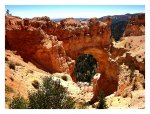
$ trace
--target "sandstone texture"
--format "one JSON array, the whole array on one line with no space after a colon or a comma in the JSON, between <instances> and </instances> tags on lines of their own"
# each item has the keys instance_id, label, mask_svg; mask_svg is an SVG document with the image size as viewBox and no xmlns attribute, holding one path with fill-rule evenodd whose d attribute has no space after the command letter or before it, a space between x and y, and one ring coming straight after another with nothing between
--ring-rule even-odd
<instances>
[{"instance_id":1,"label":"sandstone texture","mask_svg":"<svg viewBox=\"0 0 150 114\"><path fill-rule=\"evenodd\" d=\"M145 36L143 35L139 36L134 36L122 37L120 41L119 42L115 42L113 43L112 54L112 58L114 58L117 63L120 64L120 70L118 82L118 88L116 92L113 94L115 94L115 98L119 96L119 97L124 98L129 100L130 98L130 102L126 102L126 103L130 103L125 106L127 108L145 108L144 104L144 100L145 96L143 91L143 98L142 98L138 100L138 97L133 103L133 99L136 97L133 97L134 92L137 93L145 90ZM111 108L115 108L117 107L113 107ZM136 103L135 102L137 102L137 104L136 106ZM139 107L137 106L138 105L140 105ZM119 106L120 105L116 106L119 107ZM116 52L118 51L119 53ZM133 105L135 106L130 106ZM122 106L121 108L123 108Z\"/></svg>"},{"instance_id":2,"label":"sandstone texture","mask_svg":"<svg viewBox=\"0 0 150 114\"><path fill-rule=\"evenodd\" d=\"M140 36L145 34L145 14L138 14L140 15L133 16L131 17L128 23L123 35L124 37L129 36Z\"/></svg>"},{"instance_id":3,"label":"sandstone texture","mask_svg":"<svg viewBox=\"0 0 150 114\"><path fill-rule=\"evenodd\" d=\"M43 77L51 77L55 80L59 79L62 85L67 88L67 92L76 102L76 108L96 108L97 103L99 94L102 90L105 94L106 102L109 108L138 108L142 109L145 108L145 96L144 92L145 88L145 14L138 14L132 16L129 20L125 29L123 37L119 41L115 41L111 40L111 29L112 21L110 17L106 18L101 21L97 18L93 18L81 21L73 18L67 18L62 20L58 22L53 21L48 17L36 17L31 19L27 18L22 19L22 18L14 16L5 16L5 70L6 74L5 78L6 104L6 108L9 108L9 104L12 98L18 94L22 95L26 100L28 96L28 91L37 91L38 87L34 83L41 85ZM80 82L76 80L76 76L74 74L74 70L76 62L79 56L83 55L85 54L90 54L96 59L97 63L97 72L94 76L90 84L85 82ZM85 103L89 103L89 105L83 106Z\"/></svg>"},{"instance_id":4,"label":"sandstone texture","mask_svg":"<svg viewBox=\"0 0 150 114\"><path fill-rule=\"evenodd\" d=\"M144 109L145 107L145 95L144 97L145 91L143 90L134 90L136 91L132 91L132 97L127 97L125 98L118 96L117 97L113 95L106 97L107 101L106 99L106 103L110 110L111 109Z\"/></svg>"}]
</instances>

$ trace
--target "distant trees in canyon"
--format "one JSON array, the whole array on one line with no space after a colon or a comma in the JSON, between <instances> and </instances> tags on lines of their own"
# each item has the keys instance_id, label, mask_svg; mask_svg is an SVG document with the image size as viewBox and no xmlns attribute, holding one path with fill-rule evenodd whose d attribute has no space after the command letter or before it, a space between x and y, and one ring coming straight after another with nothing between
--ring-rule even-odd
<instances>
[{"instance_id":1,"label":"distant trees in canyon","mask_svg":"<svg viewBox=\"0 0 150 114\"><path fill-rule=\"evenodd\" d=\"M78 58L75 66L74 73L77 79L77 81L86 82L90 82L93 77L96 73L97 66L97 62L95 58L91 55L87 54L83 55L78 57L80 58Z\"/></svg>"}]
</instances>

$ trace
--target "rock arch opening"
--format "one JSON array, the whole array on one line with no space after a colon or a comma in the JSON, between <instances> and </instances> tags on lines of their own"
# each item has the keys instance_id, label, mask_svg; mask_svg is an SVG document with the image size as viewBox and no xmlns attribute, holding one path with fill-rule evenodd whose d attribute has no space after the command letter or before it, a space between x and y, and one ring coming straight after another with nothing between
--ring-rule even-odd
<instances>
[{"instance_id":1,"label":"rock arch opening","mask_svg":"<svg viewBox=\"0 0 150 114\"><path fill-rule=\"evenodd\" d=\"M86 82L91 82L92 79L95 74L96 74L97 70L98 63L97 61L92 55L88 54L84 54L82 55L81 55L77 58L74 70L74 74L76 78L77 81Z\"/></svg>"},{"instance_id":2,"label":"rock arch opening","mask_svg":"<svg viewBox=\"0 0 150 114\"><path fill-rule=\"evenodd\" d=\"M100 74L100 78L94 79L96 81L93 81L93 86L94 84L93 89L94 95L90 102L92 104L97 101L98 95L100 94L98 93L102 91L106 94L104 95L109 95L116 91L118 86L118 80L119 68L116 62L112 61L109 60L109 55L107 51L102 49L94 48L90 48L85 50L84 49L84 54L91 54L97 61L99 63L97 67L97 72L101 73Z\"/></svg>"}]
</instances>

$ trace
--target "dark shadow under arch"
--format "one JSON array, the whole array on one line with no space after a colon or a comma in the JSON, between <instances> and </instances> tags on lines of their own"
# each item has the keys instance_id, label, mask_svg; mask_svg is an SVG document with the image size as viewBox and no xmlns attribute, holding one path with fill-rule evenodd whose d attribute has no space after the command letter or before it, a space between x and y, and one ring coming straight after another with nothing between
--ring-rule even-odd
<instances>
[{"instance_id":1,"label":"dark shadow under arch","mask_svg":"<svg viewBox=\"0 0 150 114\"><path fill-rule=\"evenodd\" d=\"M84 55L80 55L76 60L76 64L74 70L74 74L76 77L77 81L88 82L90 82L93 77L96 73L97 72L97 68L98 64L97 61L92 55L88 54L82 54Z\"/></svg>"}]
</instances>

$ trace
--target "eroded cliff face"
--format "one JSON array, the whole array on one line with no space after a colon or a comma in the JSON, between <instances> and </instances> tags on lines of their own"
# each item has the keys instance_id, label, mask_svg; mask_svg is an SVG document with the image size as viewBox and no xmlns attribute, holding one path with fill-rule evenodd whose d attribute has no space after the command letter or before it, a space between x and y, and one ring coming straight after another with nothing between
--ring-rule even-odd
<instances>
[{"instance_id":1,"label":"eroded cliff face","mask_svg":"<svg viewBox=\"0 0 150 114\"><path fill-rule=\"evenodd\" d=\"M124 37L129 36L140 36L145 34L145 14L140 14L138 15L132 16L128 23L123 35Z\"/></svg>"},{"instance_id":2,"label":"eroded cliff face","mask_svg":"<svg viewBox=\"0 0 150 114\"><path fill-rule=\"evenodd\" d=\"M113 44L114 49L112 51L112 56L114 56L115 60L120 66L120 71L119 75L118 88L116 92L117 97L118 96L127 97L132 97L131 95L132 91L139 90L144 90L145 86L145 36L143 35L141 36L131 36L122 38L122 40ZM120 50L120 53L116 54L116 49L119 53ZM114 55L113 53L114 51Z\"/></svg>"},{"instance_id":3,"label":"eroded cliff face","mask_svg":"<svg viewBox=\"0 0 150 114\"><path fill-rule=\"evenodd\" d=\"M66 54L63 46L63 42L62 41L58 41L56 36L51 35L47 35L39 26L39 28L35 28L27 24L26 20L19 19L15 17L6 17L6 38L8 42L5 44L12 50L18 51L17 52L17 54L20 54L23 58L25 61L29 61L33 63L42 69L51 72L64 72L69 73L69 69L68 65L66 61Z\"/></svg>"},{"instance_id":4,"label":"eroded cliff face","mask_svg":"<svg viewBox=\"0 0 150 114\"><path fill-rule=\"evenodd\" d=\"M120 65L124 63L125 64L130 67L130 68L140 70L138 71L144 75L145 75L145 35L140 35L142 36L134 36L124 37L123 36L122 41L118 42L113 44L112 53L111 57L115 59L116 60L119 65L120 63Z\"/></svg>"},{"instance_id":5,"label":"eroded cliff face","mask_svg":"<svg viewBox=\"0 0 150 114\"><path fill-rule=\"evenodd\" d=\"M93 18L89 20L85 21L79 21L72 18L68 18L63 20L59 22L54 22L50 20L51 19L45 17L44 19L42 18L37 18L29 20L28 21L29 24L27 25L30 25L36 28L40 27L41 28L49 35L53 35L58 37L56 38L60 41L63 41L63 46L67 55L73 59L76 59L79 55L81 53L87 48L95 47L102 48L102 49L105 48L109 49L110 43L110 37L111 33L110 28L111 20L106 20L107 22L105 23L100 21L96 18Z\"/></svg>"},{"instance_id":6,"label":"eroded cliff face","mask_svg":"<svg viewBox=\"0 0 150 114\"><path fill-rule=\"evenodd\" d=\"M71 19L62 20L62 21L64 24L66 30L69 31L72 33L72 36L67 39L61 39L64 43L64 47L67 55L74 59L77 59L78 56L82 54L84 50L90 48L95 47L104 49L105 48L109 49L110 42L110 38L111 32L109 27L110 26L105 23L98 21L98 19L94 18L91 19L87 21L82 21L81 23L77 23L75 20ZM72 22L76 23L73 25L70 23ZM70 28L72 28L71 31L70 30Z\"/></svg>"}]
</instances>

